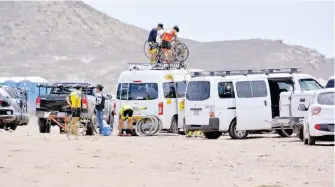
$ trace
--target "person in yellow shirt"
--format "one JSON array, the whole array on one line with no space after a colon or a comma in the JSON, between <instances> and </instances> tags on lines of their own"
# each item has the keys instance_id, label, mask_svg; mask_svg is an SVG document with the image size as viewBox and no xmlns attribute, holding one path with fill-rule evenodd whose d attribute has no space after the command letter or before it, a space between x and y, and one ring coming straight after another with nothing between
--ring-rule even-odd
<instances>
[{"instance_id":1,"label":"person in yellow shirt","mask_svg":"<svg viewBox=\"0 0 335 187\"><path fill-rule=\"evenodd\" d=\"M72 118L70 124L70 128L74 130L73 131L72 133L75 135L78 135L78 127L79 129L78 123L80 119L81 113L81 104L82 100L81 87L80 85L76 85L75 88L75 90L70 93L66 98L67 103L68 103L71 108Z\"/></svg>"},{"instance_id":2,"label":"person in yellow shirt","mask_svg":"<svg viewBox=\"0 0 335 187\"><path fill-rule=\"evenodd\" d=\"M125 120L127 120L128 124L128 128L130 131L131 132L130 135L132 134L132 129L133 119L132 114L133 116L133 108L129 105L123 105L120 110L119 113L119 134L117 135L121 136L123 135L124 125Z\"/></svg>"}]
</instances>

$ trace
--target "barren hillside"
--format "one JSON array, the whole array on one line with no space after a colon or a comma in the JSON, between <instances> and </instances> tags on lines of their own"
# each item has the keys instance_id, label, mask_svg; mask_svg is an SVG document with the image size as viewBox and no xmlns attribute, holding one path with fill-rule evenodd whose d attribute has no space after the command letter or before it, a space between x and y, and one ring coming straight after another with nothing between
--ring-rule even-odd
<instances>
[{"instance_id":1,"label":"barren hillside","mask_svg":"<svg viewBox=\"0 0 335 187\"><path fill-rule=\"evenodd\" d=\"M0 66L1 76L28 76L32 75L41 76L53 81L66 80L89 81L93 83L102 83L108 87L113 87L121 70L127 67L127 62L147 62L143 52L143 44L146 38L147 31L134 26L125 24L102 13L81 2L23 2L0 1ZM183 40L190 48L190 53L189 63L192 68L215 69L281 67L300 67L307 72L325 79L334 73L334 62L327 59L316 51L299 46L291 46L278 41L256 39L252 40L244 40L204 43L188 40Z\"/></svg>"}]
</instances>

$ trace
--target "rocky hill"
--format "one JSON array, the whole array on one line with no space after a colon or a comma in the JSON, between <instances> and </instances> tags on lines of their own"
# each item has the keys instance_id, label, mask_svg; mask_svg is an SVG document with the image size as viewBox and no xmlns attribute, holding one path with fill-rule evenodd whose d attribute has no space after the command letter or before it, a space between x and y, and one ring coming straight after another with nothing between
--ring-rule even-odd
<instances>
[{"instance_id":1,"label":"rocky hill","mask_svg":"<svg viewBox=\"0 0 335 187\"><path fill-rule=\"evenodd\" d=\"M42 2L33 1L29 2L0 1L0 66L1 76L41 76L52 81L89 81L93 83L101 83L110 88L114 86L120 71L127 69L127 62L147 62L143 49L143 44L147 36L148 31L123 23L104 14L81 2L70 1L64 2L58 1L52 2L48 1ZM190 57L188 62L191 67L216 70L221 69L233 69L283 67L300 67L306 72L325 79L334 73L334 60L326 58L317 51L300 46L287 45L280 41L274 41L258 39L245 40L214 42L205 43L189 40L182 40L190 47Z\"/></svg>"}]
</instances>

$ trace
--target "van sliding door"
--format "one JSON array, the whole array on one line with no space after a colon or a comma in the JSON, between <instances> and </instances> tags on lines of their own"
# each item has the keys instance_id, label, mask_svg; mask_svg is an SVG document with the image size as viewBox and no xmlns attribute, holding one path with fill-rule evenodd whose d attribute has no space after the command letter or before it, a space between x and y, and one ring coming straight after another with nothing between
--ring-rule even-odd
<instances>
[{"instance_id":1,"label":"van sliding door","mask_svg":"<svg viewBox=\"0 0 335 187\"><path fill-rule=\"evenodd\" d=\"M236 106L237 123L236 130L256 130L271 129L271 123L272 119L271 110L271 101L270 97L269 86L266 78L262 78L252 79L248 78L248 79L235 80L234 83Z\"/></svg>"}]
</instances>

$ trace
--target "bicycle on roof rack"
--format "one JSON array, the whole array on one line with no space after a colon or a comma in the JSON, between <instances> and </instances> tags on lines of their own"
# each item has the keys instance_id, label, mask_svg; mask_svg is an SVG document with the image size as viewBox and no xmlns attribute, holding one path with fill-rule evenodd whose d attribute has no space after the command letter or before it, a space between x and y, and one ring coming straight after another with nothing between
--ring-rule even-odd
<instances>
[{"instance_id":1,"label":"bicycle on roof rack","mask_svg":"<svg viewBox=\"0 0 335 187\"><path fill-rule=\"evenodd\" d=\"M188 58L189 56L189 50L187 46L185 44L178 40L177 52L176 50L175 52L175 42L171 42L172 48L171 47L172 52L172 62L184 63ZM156 57L157 61L155 62L168 63L172 63L167 61L169 60L165 54L164 49L160 48L162 47L158 45L156 48ZM151 59L150 48L148 41L147 40L144 44L144 52L147 58L150 59Z\"/></svg>"}]
</instances>

